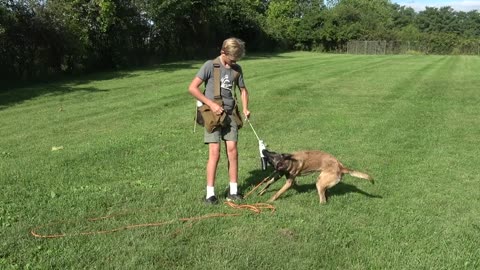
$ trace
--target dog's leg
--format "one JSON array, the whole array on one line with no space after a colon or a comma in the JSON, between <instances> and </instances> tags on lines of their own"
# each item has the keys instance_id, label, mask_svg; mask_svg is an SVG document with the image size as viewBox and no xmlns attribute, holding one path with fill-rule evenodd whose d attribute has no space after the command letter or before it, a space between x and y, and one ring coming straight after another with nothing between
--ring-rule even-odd
<instances>
[{"instance_id":1,"label":"dog's leg","mask_svg":"<svg viewBox=\"0 0 480 270\"><path fill-rule=\"evenodd\" d=\"M319 176L316 185L319 197L320 204L325 204L327 201L326 194L326 190L334 186L340 181L341 177L341 176L336 173L322 172Z\"/></svg>"},{"instance_id":2,"label":"dog's leg","mask_svg":"<svg viewBox=\"0 0 480 270\"><path fill-rule=\"evenodd\" d=\"M288 178L284 186L273 196L268 200L268 202L272 202L274 201L287 190L291 187L294 182L294 179L290 178Z\"/></svg>"}]
</instances>

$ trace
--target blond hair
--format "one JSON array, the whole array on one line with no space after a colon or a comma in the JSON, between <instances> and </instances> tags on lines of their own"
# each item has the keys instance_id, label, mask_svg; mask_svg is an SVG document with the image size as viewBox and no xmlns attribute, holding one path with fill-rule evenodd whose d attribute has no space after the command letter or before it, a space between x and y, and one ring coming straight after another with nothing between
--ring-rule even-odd
<instances>
[{"instance_id":1,"label":"blond hair","mask_svg":"<svg viewBox=\"0 0 480 270\"><path fill-rule=\"evenodd\" d=\"M232 37L225 40L222 45L222 50L226 55L231 57L233 61L234 60L237 60L241 58L245 55L245 42L240 39Z\"/></svg>"}]
</instances>

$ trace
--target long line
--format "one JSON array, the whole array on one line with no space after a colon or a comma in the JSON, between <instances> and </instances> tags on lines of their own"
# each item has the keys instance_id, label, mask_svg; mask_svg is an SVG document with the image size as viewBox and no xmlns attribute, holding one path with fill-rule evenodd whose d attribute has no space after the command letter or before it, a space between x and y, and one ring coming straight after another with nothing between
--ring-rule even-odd
<instances>
[{"instance_id":1,"label":"long line","mask_svg":"<svg viewBox=\"0 0 480 270\"><path fill-rule=\"evenodd\" d=\"M253 131L258 141L260 141L260 139L255 130L249 119L250 118L246 118L246 120L249 124Z\"/></svg>"},{"instance_id":2,"label":"long line","mask_svg":"<svg viewBox=\"0 0 480 270\"><path fill-rule=\"evenodd\" d=\"M126 230L145 227L155 227L162 226L167 224L171 224L178 221L185 222L189 221L194 222L202 220L211 218L228 217L240 216L242 214L235 213L231 214L225 213L214 213L205 215L193 217L174 219L174 220L150 223L136 224L127 225L107 230L87 231L76 233L43 234L36 232L40 229L58 224L70 223L72 222L58 222L49 224L42 226L38 226L30 230L31 235L37 238L46 238L50 239L55 238L62 238L68 236L92 235L107 234L116 232ZM225 202L228 206L237 209L243 209L251 211L257 214L261 213L265 209L269 209L272 213L275 211L275 207L273 205L264 203L246 204L236 204L232 202ZM87 219L89 221L94 221L103 220L116 217L116 215L111 215L107 216Z\"/></svg>"}]
</instances>

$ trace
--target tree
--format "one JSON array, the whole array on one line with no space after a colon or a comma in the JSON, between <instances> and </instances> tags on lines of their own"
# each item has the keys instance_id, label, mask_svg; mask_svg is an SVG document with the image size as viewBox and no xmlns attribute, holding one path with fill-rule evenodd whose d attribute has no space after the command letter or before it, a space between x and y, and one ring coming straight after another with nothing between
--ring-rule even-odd
<instances>
[{"instance_id":1,"label":"tree","mask_svg":"<svg viewBox=\"0 0 480 270\"><path fill-rule=\"evenodd\" d=\"M44 76L55 72L60 66L60 61L55 55L56 52L62 51L62 36L58 34L62 29L50 23L45 17L37 16L39 10L39 6L22 1L3 1L0 6L1 28L0 42L2 45L1 68L3 76L12 76L27 79L27 78Z\"/></svg>"},{"instance_id":2,"label":"tree","mask_svg":"<svg viewBox=\"0 0 480 270\"><path fill-rule=\"evenodd\" d=\"M315 0L313 1L304 1L300 7L301 19L297 27L295 36L296 46L297 49L310 50L314 49L323 51L324 47L322 43L322 37L321 33L324 26L324 17L323 13L326 9L326 8L322 1Z\"/></svg>"},{"instance_id":3,"label":"tree","mask_svg":"<svg viewBox=\"0 0 480 270\"><path fill-rule=\"evenodd\" d=\"M417 15L416 24L420 31L428 33L437 32L445 32L447 33L458 32L455 25L456 15L453 9L447 6L447 7L438 8L434 7L426 7L425 11L422 11Z\"/></svg>"},{"instance_id":4,"label":"tree","mask_svg":"<svg viewBox=\"0 0 480 270\"><path fill-rule=\"evenodd\" d=\"M401 6L397 4L393 4L391 7L393 11L392 12L392 19L393 27L396 29L401 29L410 25L414 24L416 16L416 14L413 8L404 6Z\"/></svg>"},{"instance_id":5,"label":"tree","mask_svg":"<svg viewBox=\"0 0 480 270\"><path fill-rule=\"evenodd\" d=\"M266 13L266 17L265 26L267 33L277 40L289 43L295 39L296 32L298 25L300 21L300 15L298 12L298 8L297 1L293 0L273 0L269 2L268 9Z\"/></svg>"},{"instance_id":6,"label":"tree","mask_svg":"<svg viewBox=\"0 0 480 270\"><path fill-rule=\"evenodd\" d=\"M331 7L326 15L325 26L322 34L323 38L327 42L336 46L341 46L350 40L361 39L367 40L390 39L392 35L390 31L392 24L392 9L388 0L344 0L337 2L335 6Z\"/></svg>"},{"instance_id":7,"label":"tree","mask_svg":"<svg viewBox=\"0 0 480 270\"><path fill-rule=\"evenodd\" d=\"M456 17L456 23L457 23L460 34L466 38L480 38L480 13L477 11L471 11L467 12L457 12Z\"/></svg>"}]
</instances>

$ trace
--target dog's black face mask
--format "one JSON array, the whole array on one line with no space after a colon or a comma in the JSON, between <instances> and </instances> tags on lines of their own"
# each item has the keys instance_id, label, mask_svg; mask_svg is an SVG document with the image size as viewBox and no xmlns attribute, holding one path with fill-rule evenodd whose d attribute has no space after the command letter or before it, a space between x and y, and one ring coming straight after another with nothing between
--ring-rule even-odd
<instances>
[{"instance_id":1,"label":"dog's black face mask","mask_svg":"<svg viewBox=\"0 0 480 270\"><path fill-rule=\"evenodd\" d=\"M280 172L285 171L288 169L288 163L284 161L289 160L291 160L292 155L288 154L280 154L275 152L271 152L265 149L261 152L267 159L268 163L272 165L275 170Z\"/></svg>"}]
</instances>

